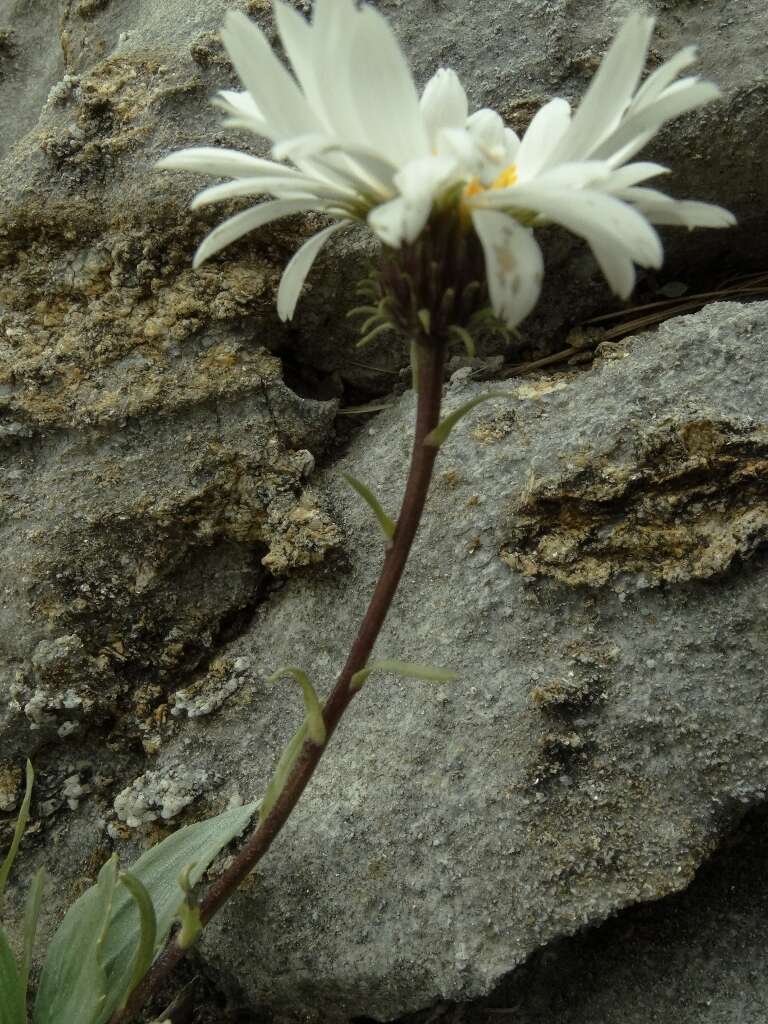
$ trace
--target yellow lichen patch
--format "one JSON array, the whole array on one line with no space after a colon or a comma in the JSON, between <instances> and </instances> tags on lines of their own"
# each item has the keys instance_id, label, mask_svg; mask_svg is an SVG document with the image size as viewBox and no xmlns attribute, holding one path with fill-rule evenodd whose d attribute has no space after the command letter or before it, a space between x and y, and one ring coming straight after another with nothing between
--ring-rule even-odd
<instances>
[{"instance_id":1,"label":"yellow lichen patch","mask_svg":"<svg viewBox=\"0 0 768 1024\"><path fill-rule=\"evenodd\" d=\"M512 430L515 424L515 413L511 410L504 410L497 414L481 418L470 432L471 439L484 446L493 444L505 438Z\"/></svg>"},{"instance_id":2,"label":"yellow lichen patch","mask_svg":"<svg viewBox=\"0 0 768 1024\"><path fill-rule=\"evenodd\" d=\"M0 264L5 264L0 287L0 368L1 408L37 425L90 423L136 415L161 407L164 411L211 397L245 393L279 376L279 361L258 346L224 339L211 344L203 335L241 322L244 316L272 311L275 271L254 261L230 262L192 271L189 258L199 231L184 211L172 228L162 227L169 214L159 209L156 228L127 229L118 223L106 224L97 238L89 238L88 210L70 207L69 239L49 211L33 226L18 211L14 223L0 230Z\"/></svg>"},{"instance_id":3,"label":"yellow lichen patch","mask_svg":"<svg viewBox=\"0 0 768 1024\"><path fill-rule=\"evenodd\" d=\"M311 491L307 490L300 503L285 514L276 508L271 509L265 525L265 538L269 546L269 553L262 558L262 565L274 574L282 574L293 568L304 567L322 561L329 550L339 546L342 538L339 528L314 502Z\"/></svg>"},{"instance_id":4,"label":"yellow lichen patch","mask_svg":"<svg viewBox=\"0 0 768 1024\"><path fill-rule=\"evenodd\" d=\"M565 389L568 385L567 381L560 378L556 379L542 379L524 383L519 386L515 391L515 397L524 400L536 400L548 394Z\"/></svg>"},{"instance_id":5,"label":"yellow lichen patch","mask_svg":"<svg viewBox=\"0 0 768 1024\"><path fill-rule=\"evenodd\" d=\"M21 781L22 775L20 767L6 764L0 764L0 811L8 812L13 810L16 806L21 793Z\"/></svg>"},{"instance_id":6,"label":"yellow lichen patch","mask_svg":"<svg viewBox=\"0 0 768 1024\"><path fill-rule=\"evenodd\" d=\"M528 576L545 575L572 585L602 586L617 576L634 576L648 585L709 578L728 570L736 558L747 559L768 536L768 429L762 426L748 428L725 421L699 421L666 425L653 433L633 462L617 463L600 460L574 465L570 475L536 482L512 511L500 557L514 569Z\"/></svg>"}]
</instances>

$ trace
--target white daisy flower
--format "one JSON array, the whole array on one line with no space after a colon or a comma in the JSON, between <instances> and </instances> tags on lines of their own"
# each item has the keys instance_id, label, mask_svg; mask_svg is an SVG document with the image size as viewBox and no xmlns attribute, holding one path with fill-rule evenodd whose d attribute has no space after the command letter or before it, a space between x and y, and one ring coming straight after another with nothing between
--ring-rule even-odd
<instances>
[{"instance_id":1,"label":"white daisy flower","mask_svg":"<svg viewBox=\"0 0 768 1024\"><path fill-rule=\"evenodd\" d=\"M278 311L282 319L291 318L304 280L321 246L333 232L397 196L397 170L410 166L408 181L415 184L413 197L403 214L405 238L414 240L429 216L434 196L425 182L441 187L442 179L431 166L419 177L418 162L429 155L429 102L422 111L415 84L393 32L384 17L367 5L357 8L353 0L316 0L311 24L286 3L275 0L274 13L278 31L296 78L277 59L261 30L240 12L227 12L221 39L247 91L222 91L215 102L227 113L226 125L246 129L273 141L272 160L264 160L231 149L204 147L182 150L159 161L160 167L231 177L232 181L204 190L195 197L193 208L235 196L268 195L275 197L228 219L207 236L194 257L195 266L250 231L282 216L312 210L328 213L339 221L308 240L285 268L278 295Z\"/></svg>"},{"instance_id":2,"label":"white daisy flower","mask_svg":"<svg viewBox=\"0 0 768 1024\"><path fill-rule=\"evenodd\" d=\"M425 259L411 251L425 236L431 264L447 253L447 237L476 235L480 246L467 239L466 252L483 251L491 306L504 323L513 327L529 314L539 296L544 262L532 228L553 221L587 240L612 289L625 298L634 285L634 264L659 267L663 248L652 223L723 227L735 223L729 212L709 204L675 200L641 183L667 169L653 163L627 163L667 120L717 97L718 87L694 77L677 77L695 58L694 47L682 50L639 85L654 19L637 14L627 19L575 114L564 99L554 99L537 113L522 140L490 109L469 114L467 97L455 72L440 68L419 97L405 59L387 22L374 8L347 0L315 0L311 23L281 0L274 0L274 17L295 77L278 60L260 29L240 13L228 12L221 36L246 91L222 91L215 101L227 114L226 125L251 131L272 141L272 160L261 159L231 149L204 147L182 150L163 159L158 166L232 178L198 193L192 207L242 195L272 196L225 221L208 235L195 254L195 266L248 232L281 217L314 209L333 217L335 222L309 239L286 265L276 303L281 319L290 319L305 279L322 245L335 231L354 221L366 221L387 248L400 251L407 274L419 276ZM423 308L437 310L435 290L457 294L474 280L460 267L455 285L446 271ZM449 325L456 309L442 301L441 321ZM448 216L455 229L452 235L435 224Z\"/></svg>"},{"instance_id":3,"label":"white daisy flower","mask_svg":"<svg viewBox=\"0 0 768 1024\"><path fill-rule=\"evenodd\" d=\"M628 17L605 57L582 102L573 115L566 100L554 99L539 110L520 141L492 110L480 111L468 119L466 132L445 131L440 149L453 149L470 175L462 201L483 244L491 303L497 315L512 327L526 317L539 297L543 263L532 229L547 222L556 222L587 241L611 288L624 299L630 294L635 282L634 265L660 267L663 255L661 242L652 224L716 227L732 226L736 219L719 205L673 199L640 183L668 170L651 162L627 163L651 139L666 121L718 97L719 88L696 77L676 78L697 56L694 46L681 50L638 86L654 22L652 18L637 14Z\"/></svg>"}]
</instances>

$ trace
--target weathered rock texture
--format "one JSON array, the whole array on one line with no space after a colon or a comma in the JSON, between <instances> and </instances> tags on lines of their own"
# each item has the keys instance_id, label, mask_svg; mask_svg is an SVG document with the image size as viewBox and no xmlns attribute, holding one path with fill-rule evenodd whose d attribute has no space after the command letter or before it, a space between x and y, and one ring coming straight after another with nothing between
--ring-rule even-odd
<instances>
[{"instance_id":1,"label":"weathered rock texture","mask_svg":"<svg viewBox=\"0 0 768 1024\"><path fill-rule=\"evenodd\" d=\"M320 772L272 854L210 932L203 950L258 1003L338 1019L361 1014L387 1018L440 997L463 999L487 992L506 971L549 942L628 905L679 891L746 808L763 800L768 783L766 586L768 389L763 359L768 343L768 304L722 304L630 340L587 373L573 372L512 385L510 399L491 402L458 427L443 451L426 521L377 654L452 666L462 680L445 689L372 677L337 735ZM323 687L339 668L376 571L376 533L367 511L332 475L323 479L345 528L348 572L289 583L264 604L228 654L249 659L254 678L211 719L196 719L162 742L156 764L218 771L245 795L262 792L281 747L295 726L299 701L288 684L270 688L258 681L281 663L301 663ZM365 480L393 507L401 484L414 405L409 395L371 424L339 467ZM478 392L471 384L448 389L448 408ZM647 503L627 500L633 480L647 492Z\"/></svg>"},{"instance_id":2,"label":"weathered rock texture","mask_svg":"<svg viewBox=\"0 0 768 1024\"><path fill-rule=\"evenodd\" d=\"M768 820L764 809L751 815L710 862L702 868L688 890L654 904L631 908L601 927L574 938L563 940L536 955L496 991L488 1004L469 1013L447 1014L445 1024L457 1019L477 1024L498 1020L498 1010L504 1008L517 1024L645 1024L649 1021L676 1021L680 1024L760 1024L768 1014L768 883L765 866L768 849Z\"/></svg>"}]
</instances>

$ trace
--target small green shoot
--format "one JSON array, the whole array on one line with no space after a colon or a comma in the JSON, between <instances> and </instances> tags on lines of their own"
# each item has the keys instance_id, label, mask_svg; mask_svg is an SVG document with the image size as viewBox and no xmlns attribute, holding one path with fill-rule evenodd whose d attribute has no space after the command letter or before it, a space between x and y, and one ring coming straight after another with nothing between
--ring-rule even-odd
<instances>
[{"instance_id":1,"label":"small green shoot","mask_svg":"<svg viewBox=\"0 0 768 1024\"><path fill-rule=\"evenodd\" d=\"M341 474L348 484L359 494L372 510L379 524L387 539L391 539L394 535L395 529L395 523L386 513L381 504L370 489L362 482L350 474L343 473Z\"/></svg>"}]
</instances>

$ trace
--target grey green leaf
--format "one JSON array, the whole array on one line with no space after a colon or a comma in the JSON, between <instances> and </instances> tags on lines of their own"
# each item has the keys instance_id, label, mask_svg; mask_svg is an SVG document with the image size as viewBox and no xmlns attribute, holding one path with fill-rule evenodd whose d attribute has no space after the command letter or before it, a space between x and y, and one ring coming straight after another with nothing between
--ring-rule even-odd
<instances>
[{"instance_id":1,"label":"grey green leaf","mask_svg":"<svg viewBox=\"0 0 768 1024\"><path fill-rule=\"evenodd\" d=\"M19 812L9 850L0 867L0 900L4 893L8 877L13 866L24 831L29 818L29 810L34 779L34 773L31 763L28 759L26 765L26 777L25 794Z\"/></svg>"},{"instance_id":2,"label":"grey green leaf","mask_svg":"<svg viewBox=\"0 0 768 1024\"><path fill-rule=\"evenodd\" d=\"M436 428L427 435L423 443L438 448L442 445L458 422L477 405L486 401L496 398L507 398L511 396L504 392L488 392L465 403L446 416Z\"/></svg>"},{"instance_id":3,"label":"grey green leaf","mask_svg":"<svg viewBox=\"0 0 768 1024\"><path fill-rule=\"evenodd\" d=\"M321 706L311 682L307 674L299 668L294 666L283 666L270 676L266 681L272 683L286 676L292 676L302 688L306 712L306 738L319 745L324 745L326 738L326 729Z\"/></svg>"},{"instance_id":4,"label":"grey green leaf","mask_svg":"<svg viewBox=\"0 0 768 1024\"><path fill-rule=\"evenodd\" d=\"M132 866L130 872L146 889L152 901L156 918L156 950L163 944L176 917L179 904L178 877L185 866L194 860L196 865L190 873L190 884L196 884L204 872L223 847L242 831L255 811L256 803L226 811L218 816L180 829L145 853ZM126 886L119 886L114 894L108 929L100 948L107 979L107 999L92 1024L104 1024L130 993L135 952L140 934L140 921L134 898ZM92 887L70 908L53 938L43 970L33 1020L34 1024L68 1024L67 1017L56 1018L49 1012L59 979L71 970L70 961L82 959L76 940L84 921L90 921L99 898L97 887Z\"/></svg>"},{"instance_id":5,"label":"grey green leaf","mask_svg":"<svg viewBox=\"0 0 768 1024\"><path fill-rule=\"evenodd\" d=\"M363 499L369 506L376 517L383 532L389 540L393 537L395 530L395 524L384 510L381 504L370 489L362 482L350 474L346 473L341 473L343 477L347 482Z\"/></svg>"},{"instance_id":6,"label":"grey green leaf","mask_svg":"<svg viewBox=\"0 0 768 1024\"><path fill-rule=\"evenodd\" d=\"M307 736L308 724L306 719L293 736L284 750L273 775L268 785L263 798L260 810L260 820L265 821L274 806L297 759Z\"/></svg>"},{"instance_id":7,"label":"grey green leaf","mask_svg":"<svg viewBox=\"0 0 768 1024\"><path fill-rule=\"evenodd\" d=\"M35 874L30 885L26 900L22 932L23 936L23 954L20 973L22 988L25 1000L26 995L33 948L41 906L42 897L46 874L44 868L40 868Z\"/></svg>"},{"instance_id":8,"label":"grey green leaf","mask_svg":"<svg viewBox=\"0 0 768 1024\"><path fill-rule=\"evenodd\" d=\"M135 903L139 916L139 929L138 942L133 961L133 965L130 978L121 1007L130 993L144 976L154 960L157 938L157 920L151 897L145 886L131 872L121 872L120 881L127 889Z\"/></svg>"},{"instance_id":9,"label":"grey green leaf","mask_svg":"<svg viewBox=\"0 0 768 1024\"><path fill-rule=\"evenodd\" d=\"M371 674L376 671L390 672L401 677L433 682L446 682L453 681L459 677L454 671L419 663L406 662L390 659L381 659L373 662L353 675L350 682L350 689L359 690Z\"/></svg>"},{"instance_id":10,"label":"grey green leaf","mask_svg":"<svg viewBox=\"0 0 768 1024\"><path fill-rule=\"evenodd\" d=\"M23 986L13 954L4 931L0 926L0 1024L26 1024L26 1012Z\"/></svg>"},{"instance_id":11,"label":"grey green leaf","mask_svg":"<svg viewBox=\"0 0 768 1024\"><path fill-rule=\"evenodd\" d=\"M118 871L116 854L101 869L96 883L67 913L51 944L39 986L33 1017L34 1024L99 1024L103 1021L108 989L108 978L105 966L105 940L112 911Z\"/></svg>"}]
</instances>

